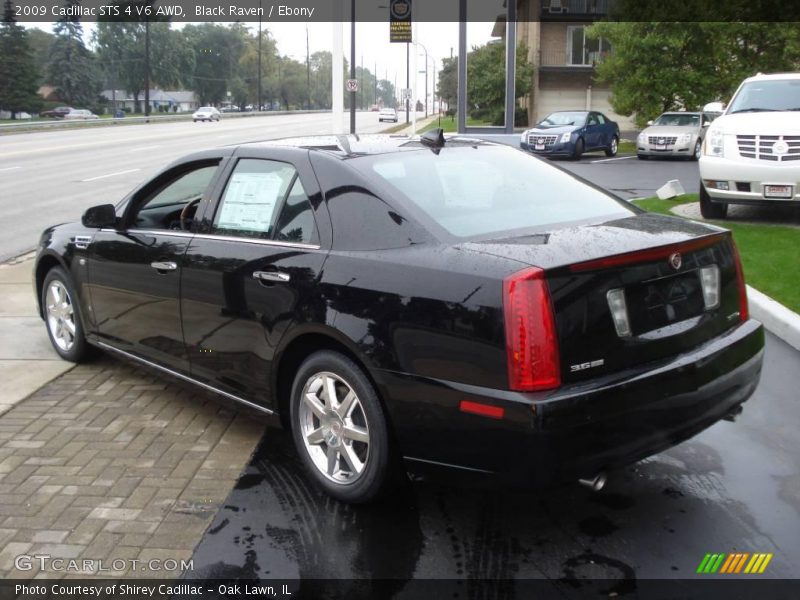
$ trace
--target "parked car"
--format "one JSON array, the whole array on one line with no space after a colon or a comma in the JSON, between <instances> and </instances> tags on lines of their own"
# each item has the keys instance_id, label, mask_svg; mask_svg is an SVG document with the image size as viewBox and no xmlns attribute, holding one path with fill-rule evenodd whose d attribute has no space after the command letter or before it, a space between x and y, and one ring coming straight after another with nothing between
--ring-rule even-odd
<instances>
[{"instance_id":1,"label":"parked car","mask_svg":"<svg viewBox=\"0 0 800 600\"><path fill-rule=\"evenodd\" d=\"M221 117L220 111L214 107L207 106L199 108L192 114L193 122L202 121L220 121Z\"/></svg>"},{"instance_id":2,"label":"parked car","mask_svg":"<svg viewBox=\"0 0 800 600\"><path fill-rule=\"evenodd\" d=\"M51 109L42 112L38 114L42 118L64 118L64 116L74 109L68 106L62 106Z\"/></svg>"},{"instance_id":3,"label":"parked car","mask_svg":"<svg viewBox=\"0 0 800 600\"><path fill-rule=\"evenodd\" d=\"M398 123L398 116L397 111L393 108L382 108L379 112L379 122L388 121Z\"/></svg>"},{"instance_id":4,"label":"parked car","mask_svg":"<svg viewBox=\"0 0 800 600\"><path fill-rule=\"evenodd\" d=\"M99 118L98 116L93 113L89 110L85 109L71 109L68 113L64 115L63 120L95 120Z\"/></svg>"},{"instance_id":5,"label":"parked car","mask_svg":"<svg viewBox=\"0 0 800 600\"><path fill-rule=\"evenodd\" d=\"M649 126L640 133L637 138L637 157L642 160L652 157L681 157L690 160L699 160L701 153L702 142L706 129L714 118L702 112L664 112L656 120L648 122Z\"/></svg>"},{"instance_id":6,"label":"parked car","mask_svg":"<svg viewBox=\"0 0 800 600\"><path fill-rule=\"evenodd\" d=\"M726 218L729 204L772 205L800 206L800 94L800 73L757 75L744 80L737 90L722 116L715 120L706 134L699 166L701 182L700 189L700 207L704 218Z\"/></svg>"},{"instance_id":7,"label":"parked car","mask_svg":"<svg viewBox=\"0 0 800 600\"><path fill-rule=\"evenodd\" d=\"M80 222L48 227L38 243L34 277L40 313L55 351L67 361L83 361L94 346L178 378L270 416L289 429L311 477L332 496L350 502L368 501L393 483L399 457L414 467L442 467L541 484L584 477L600 487L604 471L661 451L740 411L758 384L765 340L761 324L750 319L740 261L730 233L717 227L648 213L518 149L469 138L448 138L438 129L419 138L384 136L326 136L264 142L199 151L175 162L119 202L88 208Z\"/></svg>"},{"instance_id":8,"label":"parked car","mask_svg":"<svg viewBox=\"0 0 800 600\"><path fill-rule=\"evenodd\" d=\"M538 154L550 156L565 156L577 159L585 152L603 150L607 156L616 156L620 136L618 124L597 111L559 111L550 114L533 128L524 131L521 136L520 147L524 150Z\"/></svg>"}]
</instances>

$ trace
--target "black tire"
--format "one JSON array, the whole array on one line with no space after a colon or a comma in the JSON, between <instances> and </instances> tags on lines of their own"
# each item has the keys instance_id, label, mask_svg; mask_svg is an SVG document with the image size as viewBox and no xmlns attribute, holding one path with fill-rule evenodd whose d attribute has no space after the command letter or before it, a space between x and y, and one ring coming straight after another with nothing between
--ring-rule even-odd
<instances>
[{"instance_id":1,"label":"black tire","mask_svg":"<svg viewBox=\"0 0 800 600\"><path fill-rule=\"evenodd\" d=\"M728 208L728 204L722 203L713 203L704 186L701 181L699 195L701 216L706 219L725 219L727 216Z\"/></svg>"},{"instance_id":2,"label":"black tire","mask_svg":"<svg viewBox=\"0 0 800 600\"><path fill-rule=\"evenodd\" d=\"M699 156L700 150L702 146L702 142L699 138L696 142L692 155L689 158L690 161L695 161L699 160Z\"/></svg>"},{"instance_id":3,"label":"black tire","mask_svg":"<svg viewBox=\"0 0 800 600\"><path fill-rule=\"evenodd\" d=\"M86 341L79 301L69 277L61 267L54 267L46 275L42 286L41 299L42 307L45 318L45 326L51 343L54 349L61 358L71 362L78 363L83 361L90 356L92 348ZM57 282L65 290L67 300L72 308L73 322L75 329L71 346L64 349L56 340L48 313L48 294L52 285Z\"/></svg>"},{"instance_id":4,"label":"black tire","mask_svg":"<svg viewBox=\"0 0 800 600\"><path fill-rule=\"evenodd\" d=\"M615 135L611 141L609 147L605 151L606 156L611 157L616 156L618 150L618 146L619 140Z\"/></svg>"},{"instance_id":5,"label":"black tire","mask_svg":"<svg viewBox=\"0 0 800 600\"><path fill-rule=\"evenodd\" d=\"M647 155L637 154L637 158L640 160L648 160L649 158Z\"/></svg>"},{"instance_id":6,"label":"black tire","mask_svg":"<svg viewBox=\"0 0 800 600\"><path fill-rule=\"evenodd\" d=\"M572 159L579 160L583 153L585 148L585 144L582 138L580 138L575 142L575 147L572 154Z\"/></svg>"},{"instance_id":7,"label":"black tire","mask_svg":"<svg viewBox=\"0 0 800 600\"><path fill-rule=\"evenodd\" d=\"M362 369L346 356L336 352L327 350L313 353L302 363L295 376L291 394L290 415L292 434L298 453L312 479L329 495L344 502L357 504L372 501L387 489L394 478L390 435L384 410L375 390ZM316 465L311 455L315 451L308 448L304 439L303 424L309 416L307 406L301 412L305 388L324 373L332 374L341 380L337 385L348 386L355 392L360 408L354 409L352 418L362 417L359 424L368 432L369 442L365 455L363 444L356 451L364 455L362 471L352 482L335 482ZM330 456L331 448L325 438L312 446L319 449L317 460L325 460L320 453ZM344 454L334 451L337 468L342 472L347 472ZM338 441L333 442L340 447L344 446L346 437L343 432ZM351 441L349 447L353 450L358 442ZM317 418L319 431L323 429L322 422ZM340 389L337 395L345 391ZM312 422L316 417L310 416Z\"/></svg>"}]
</instances>

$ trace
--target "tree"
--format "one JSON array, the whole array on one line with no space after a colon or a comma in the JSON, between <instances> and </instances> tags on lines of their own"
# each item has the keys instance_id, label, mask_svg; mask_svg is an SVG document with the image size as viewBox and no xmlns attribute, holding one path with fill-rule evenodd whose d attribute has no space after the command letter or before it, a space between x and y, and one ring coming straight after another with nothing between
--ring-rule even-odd
<instances>
[{"instance_id":1,"label":"tree","mask_svg":"<svg viewBox=\"0 0 800 600\"><path fill-rule=\"evenodd\" d=\"M439 72L438 78L437 93L450 108L455 109L457 102L458 74L458 57L442 58L442 66Z\"/></svg>"},{"instance_id":2,"label":"tree","mask_svg":"<svg viewBox=\"0 0 800 600\"><path fill-rule=\"evenodd\" d=\"M662 112L681 108L689 110L701 109L704 104L717 100L727 101L743 79L758 72L793 71L800 67L800 32L794 23L666 22L636 21L632 19L624 22L602 22L594 24L588 31L589 35L609 41L614 50L597 65L597 80L612 87L611 105L621 115L635 115L636 124L641 126Z\"/></svg>"},{"instance_id":3,"label":"tree","mask_svg":"<svg viewBox=\"0 0 800 600\"><path fill-rule=\"evenodd\" d=\"M497 125L503 125L505 120L505 43L490 42L485 45L473 47L467 58L467 109L470 116L474 119ZM517 46L515 90L515 97L520 98L530 91L533 73L533 67L527 58L527 48L523 45Z\"/></svg>"},{"instance_id":4,"label":"tree","mask_svg":"<svg viewBox=\"0 0 800 600\"><path fill-rule=\"evenodd\" d=\"M99 89L99 80L94 55L85 46L83 40L83 30L78 17L65 17L56 23L54 30L55 36L50 47L50 58L47 65L47 82L54 86L59 97L65 103L78 106L91 106L95 103ZM65 0L65 9L80 5L80 0Z\"/></svg>"},{"instance_id":5,"label":"tree","mask_svg":"<svg viewBox=\"0 0 800 600\"><path fill-rule=\"evenodd\" d=\"M50 53L50 48L55 36L52 33L36 28L27 29L29 44L33 54L36 70L40 75L39 85L43 85L48 82L44 80Z\"/></svg>"},{"instance_id":6,"label":"tree","mask_svg":"<svg viewBox=\"0 0 800 600\"><path fill-rule=\"evenodd\" d=\"M224 26L213 23L201 23L203 24L186 26L183 31L187 45L194 51L195 65L189 86L195 92L201 104L218 104L226 100L233 80L240 76L240 64L248 43L249 34L246 27L240 23Z\"/></svg>"},{"instance_id":7,"label":"tree","mask_svg":"<svg viewBox=\"0 0 800 600\"><path fill-rule=\"evenodd\" d=\"M14 16L14 6L10 0L6 0L4 6L4 14L2 24L0 24L0 107L11 112L13 119L16 112L29 111L36 112L41 105L43 99L37 94L39 76L32 51L29 44L27 31L16 23Z\"/></svg>"}]
</instances>

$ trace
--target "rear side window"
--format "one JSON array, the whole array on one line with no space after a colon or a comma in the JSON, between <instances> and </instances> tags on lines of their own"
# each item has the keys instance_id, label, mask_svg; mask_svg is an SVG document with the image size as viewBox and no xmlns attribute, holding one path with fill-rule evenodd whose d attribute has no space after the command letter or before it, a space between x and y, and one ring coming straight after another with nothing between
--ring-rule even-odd
<instances>
[{"instance_id":1,"label":"rear side window","mask_svg":"<svg viewBox=\"0 0 800 600\"><path fill-rule=\"evenodd\" d=\"M290 163L258 159L240 159L230 176L213 221L212 231L217 234L300 243L314 243L318 240L312 209L295 169Z\"/></svg>"},{"instance_id":2,"label":"rear side window","mask_svg":"<svg viewBox=\"0 0 800 600\"><path fill-rule=\"evenodd\" d=\"M461 146L444 148L437 155L429 151L392 153L361 158L352 162L359 168L383 179L439 226L455 237L478 237L533 228L541 230L560 224L604 218L619 218L635 214L634 209L625 207L622 203L541 160L514 149L497 146Z\"/></svg>"}]
</instances>

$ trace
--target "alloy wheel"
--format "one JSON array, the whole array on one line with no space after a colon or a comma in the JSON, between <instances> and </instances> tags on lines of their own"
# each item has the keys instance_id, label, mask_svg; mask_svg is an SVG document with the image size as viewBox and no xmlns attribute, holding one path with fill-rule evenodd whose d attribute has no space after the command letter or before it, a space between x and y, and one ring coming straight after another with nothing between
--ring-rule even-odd
<instances>
[{"instance_id":1,"label":"alloy wheel","mask_svg":"<svg viewBox=\"0 0 800 600\"><path fill-rule=\"evenodd\" d=\"M75 314L71 298L66 288L61 281L53 280L48 287L46 299L47 324L54 343L64 352L70 351L75 342L76 331Z\"/></svg>"},{"instance_id":2,"label":"alloy wheel","mask_svg":"<svg viewBox=\"0 0 800 600\"><path fill-rule=\"evenodd\" d=\"M336 374L326 371L315 374L308 378L303 388L299 406L300 432L304 446L316 469L329 480L337 484L348 485L358 480L364 472L369 459L370 439L369 427L362 404L352 386Z\"/></svg>"}]
</instances>

